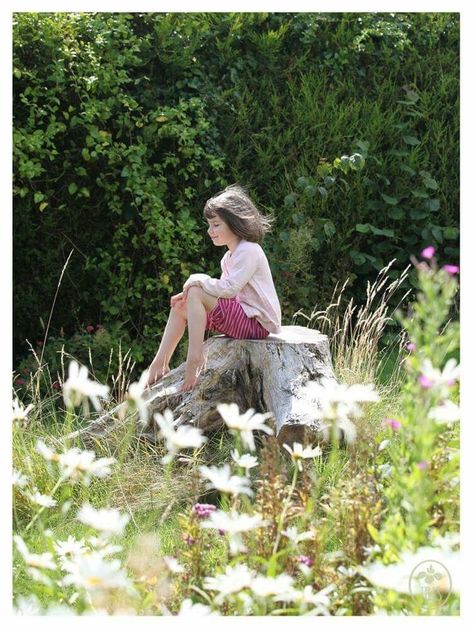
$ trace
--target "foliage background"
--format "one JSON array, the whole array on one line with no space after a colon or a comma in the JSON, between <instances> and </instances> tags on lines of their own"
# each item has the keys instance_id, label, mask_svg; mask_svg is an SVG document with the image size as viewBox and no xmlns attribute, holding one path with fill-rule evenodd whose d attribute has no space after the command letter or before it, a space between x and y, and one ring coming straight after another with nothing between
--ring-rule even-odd
<instances>
[{"instance_id":1,"label":"foliage background","mask_svg":"<svg viewBox=\"0 0 474 629\"><path fill-rule=\"evenodd\" d=\"M88 341L95 343L96 374L103 377L111 348L121 342L139 365L146 366L155 353L168 316L170 295L179 292L189 273L202 271L218 277L222 250L209 243L201 212L206 199L229 183L245 184L260 208L277 216L275 228L263 244L271 265L286 325L299 308L310 314L316 304L325 309L336 285L350 278L346 297L362 300L367 285L392 258L398 259L389 273L395 278L410 263L410 255L433 243L440 263L459 261L459 15L454 13L250 13L130 13L17 13L13 18L14 42L14 335L15 365L24 365L29 345L42 340L61 272L70 251L74 251L64 275L52 316L45 357L54 360L61 345L86 361ZM335 159L358 152L365 157L364 169L331 171Z\"/></svg>"}]
</instances>

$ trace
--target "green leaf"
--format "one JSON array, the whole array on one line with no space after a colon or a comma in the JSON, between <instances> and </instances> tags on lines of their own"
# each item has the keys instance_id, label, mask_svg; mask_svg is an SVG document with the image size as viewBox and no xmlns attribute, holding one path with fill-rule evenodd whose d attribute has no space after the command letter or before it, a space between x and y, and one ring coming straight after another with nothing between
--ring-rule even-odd
<instances>
[{"instance_id":1,"label":"green leaf","mask_svg":"<svg viewBox=\"0 0 474 629\"><path fill-rule=\"evenodd\" d=\"M336 228L333 222L329 220L323 224L323 229L329 239L330 238L336 233Z\"/></svg>"},{"instance_id":2,"label":"green leaf","mask_svg":"<svg viewBox=\"0 0 474 629\"><path fill-rule=\"evenodd\" d=\"M327 197L328 195L328 194L327 190L323 187L318 187L318 190L321 196L323 197Z\"/></svg>"},{"instance_id":3,"label":"green leaf","mask_svg":"<svg viewBox=\"0 0 474 629\"><path fill-rule=\"evenodd\" d=\"M39 211L41 211L41 212L48 206L48 202L42 202L39 207Z\"/></svg>"},{"instance_id":4,"label":"green leaf","mask_svg":"<svg viewBox=\"0 0 474 629\"><path fill-rule=\"evenodd\" d=\"M371 225L370 228L373 234L376 235L381 235L389 237L394 237L395 235L394 231L391 229L381 229Z\"/></svg>"},{"instance_id":5,"label":"green leaf","mask_svg":"<svg viewBox=\"0 0 474 629\"><path fill-rule=\"evenodd\" d=\"M76 183L72 182L73 183L69 184L68 189L69 194L73 196L77 191L78 187L77 187Z\"/></svg>"},{"instance_id":6,"label":"green leaf","mask_svg":"<svg viewBox=\"0 0 474 629\"><path fill-rule=\"evenodd\" d=\"M438 184L433 178L429 177L424 177L423 179L423 183L425 186L426 187L433 190L437 190L439 186L438 185Z\"/></svg>"},{"instance_id":7,"label":"green leaf","mask_svg":"<svg viewBox=\"0 0 474 629\"><path fill-rule=\"evenodd\" d=\"M404 213L402 209L398 207L393 207L389 208L388 213L389 217L394 219L396 220L400 219L404 217Z\"/></svg>"},{"instance_id":8,"label":"green leaf","mask_svg":"<svg viewBox=\"0 0 474 629\"><path fill-rule=\"evenodd\" d=\"M367 224L356 224L356 226L355 228L357 232L364 233L368 233L371 229L371 225Z\"/></svg>"},{"instance_id":9,"label":"green leaf","mask_svg":"<svg viewBox=\"0 0 474 629\"><path fill-rule=\"evenodd\" d=\"M381 195L385 202L390 205L396 205L399 201L399 199L390 196L383 193L381 193Z\"/></svg>"},{"instance_id":10,"label":"green leaf","mask_svg":"<svg viewBox=\"0 0 474 629\"><path fill-rule=\"evenodd\" d=\"M302 177L304 176L300 177L299 177L296 182L296 186L301 190L303 190L306 186L307 185L307 181L306 177Z\"/></svg>"},{"instance_id":11,"label":"green leaf","mask_svg":"<svg viewBox=\"0 0 474 629\"><path fill-rule=\"evenodd\" d=\"M289 207L293 207L295 203L296 199L296 197L294 194L290 194L285 196L284 201L285 206Z\"/></svg>"},{"instance_id":12,"label":"green leaf","mask_svg":"<svg viewBox=\"0 0 474 629\"><path fill-rule=\"evenodd\" d=\"M44 198L44 194L40 192L36 192L34 195L34 202L36 203L40 203Z\"/></svg>"},{"instance_id":13,"label":"green leaf","mask_svg":"<svg viewBox=\"0 0 474 629\"><path fill-rule=\"evenodd\" d=\"M365 263L365 255L360 252L355 250L351 250L349 253L355 264L359 266Z\"/></svg>"},{"instance_id":14,"label":"green leaf","mask_svg":"<svg viewBox=\"0 0 474 629\"><path fill-rule=\"evenodd\" d=\"M422 209L415 208L410 210L410 218L414 220L424 219L428 216L428 212L427 211Z\"/></svg>"},{"instance_id":15,"label":"green leaf","mask_svg":"<svg viewBox=\"0 0 474 629\"><path fill-rule=\"evenodd\" d=\"M445 227L444 230L444 237L447 239L455 239L458 237L459 233L459 229L455 227Z\"/></svg>"},{"instance_id":16,"label":"green leaf","mask_svg":"<svg viewBox=\"0 0 474 629\"><path fill-rule=\"evenodd\" d=\"M87 148L83 148L81 154L82 152L82 156L85 161L89 161L91 157L88 149Z\"/></svg>"},{"instance_id":17,"label":"green leaf","mask_svg":"<svg viewBox=\"0 0 474 629\"><path fill-rule=\"evenodd\" d=\"M402 137L405 143L412 146L416 146L420 144L420 140L414 136L411 136L407 135Z\"/></svg>"},{"instance_id":18,"label":"green leaf","mask_svg":"<svg viewBox=\"0 0 474 629\"><path fill-rule=\"evenodd\" d=\"M430 199L425 202L425 207L431 212L435 212L439 210L440 208L440 203L439 199L435 198L434 199Z\"/></svg>"},{"instance_id":19,"label":"green leaf","mask_svg":"<svg viewBox=\"0 0 474 629\"><path fill-rule=\"evenodd\" d=\"M413 189L411 192L411 193L414 197L421 198L428 198L429 196L429 194L424 191L417 189Z\"/></svg>"}]
</instances>

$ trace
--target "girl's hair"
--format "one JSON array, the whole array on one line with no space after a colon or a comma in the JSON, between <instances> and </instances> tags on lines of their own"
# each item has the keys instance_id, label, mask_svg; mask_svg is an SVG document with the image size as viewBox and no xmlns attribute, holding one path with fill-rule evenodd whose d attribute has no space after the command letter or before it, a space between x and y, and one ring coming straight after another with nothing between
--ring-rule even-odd
<instances>
[{"instance_id":1,"label":"girl's hair","mask_svg":"<svg viewBox=\"0 0 474 629\"><path fill-rule=\"evenodd\" d=\"M248 196L246 189L236 183L229 186L209 199L205 205L203 214L206 219L211 219L217 216L223 220L235 234L241 238L251 242L261 242L265 234L271 230L272 224L275 219L273 216L267 216L262 214Z\"/></svg>"}]
</instances>

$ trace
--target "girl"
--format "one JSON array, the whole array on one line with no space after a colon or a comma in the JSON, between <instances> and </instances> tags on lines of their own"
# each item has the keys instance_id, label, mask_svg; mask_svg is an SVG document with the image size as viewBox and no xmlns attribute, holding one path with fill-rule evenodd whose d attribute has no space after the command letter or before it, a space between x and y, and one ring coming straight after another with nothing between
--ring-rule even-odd
<instances>
[{"instance_id":1,"label":"girl","mask_svg":"<svg viewBox=\"0 0 474 629\"><path fill-rule=\"evenodd\" d=\"M271 228L272 219L261 214L250 199L243 188L237 185L231 185L207 201L204 208L204 215L209 225L208 234L215 246L227 246L228 250L221 260L221 279L214 279L203 273L192 274L185 283L182 292L171 297L171 311L159 349L149 369L148 387L170 371L169 362L178 343L184 333L187 323L189 340L184 381L181 392L188 391L195 387L204 362L203 347L205 331L214 331L238 339L264 339L271 333L281 333L281 310L267 258L259 243Z\"/></svg>"}]
</instances>

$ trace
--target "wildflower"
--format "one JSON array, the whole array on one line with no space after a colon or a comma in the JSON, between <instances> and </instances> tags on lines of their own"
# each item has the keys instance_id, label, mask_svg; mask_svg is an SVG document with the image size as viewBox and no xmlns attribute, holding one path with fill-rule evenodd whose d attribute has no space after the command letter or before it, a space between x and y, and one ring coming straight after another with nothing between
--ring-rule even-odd
<instances>
[{"instance_id":1,"label":"wildflower","mask_svg":"<svg viewBox=\"0 0 474 629\"><path fill-rule=\"evenodd\" d=\"M395 419L391 418L386 418L382 421L386 426L391 428L394 432L397 432L401 427L401 422Z\"/></svg>"},{"instance_id":2,"label":"wildflower","mask_svg":"<svg viewBox=\"0 0 474 629\"><path fill-rule=\"evenodd\" d=\"M442 270L451 275L455 275L459 273L459 267L460 266L447 264L442 266Z\"/></svg>"},{"instance_id":3,"label":"wildflower","mask_svg":"<svg viewBox=\"0 0 474 629\"><path fill-rule=\"evenodd\" d=\"M13 486L18 486L16 487L22 488L26 486L28 482L29 478L24 475L20 472L14 469L13 468L12 477L12 482Z\"/></svg>"},{"instance_id":4,"label":"wildflower","mask_svg":"<svg viewBox=\"0 0 474 629\"><path fill-rule=\"evenodd\" d=\"M258 596L263 597L274 595L284 594L291 590L294 582L293 577L284 573L282 573L275 577L258 576L253 579L250 585L251 591Z\"/></svg>"},{"instance_id":5,"label":"wildflower","mask_svg":"<svg viewBox=\"0 0 474 629\"><path fill-rule=\"evenodd\" d=\"M460 569L460 559L459 552L430 547L420 547L414 552L405 551L400 556L400 562L388 565L377 562L358 567L358 571L375 586L396 591L401 593L414 594L421 593L422 589L418 579L412 577L413 571L421 562L435 562L442 564L445 568L448 574L443 574L440 579L432 584L434 590L440 592L459 591Z\"/></svg>"},{"instance_id":6,"label":"wildflower","mask_svg":"<svg viewBox=\"0 0 474 629\"><path fill-rule=\"evenodd\" d=\"M93 527L106 535L117 534L121 534L130 519L128 514L122 514L116 509L100 509L96 510L88 504L84 504L81 508L77 515L77 519L83 523Z\"/></svg>"},{"instance_id":7,"label":"wildflower","mask_svg":"<svg viewBox=\"0 0 474 629\"><path fill-rule=\"evenodd\" d=\"M302 591L293 589L274 597L274 601L290 602L294 602L304 607L311 605L315 608L312 612L329 615L329 610L330 600L328 596L334 589L334 585L332 584L315 593L311 585L306 586Z\"/></svg>"},{"instance_id":8,"label":"wildflower","mask_svg":"<svg viewBox=\"0 0 474 629\"><path fill-rule=\"evenodd\" d=\"M43 574L40 570L48 569L55 570L57 567L53 560L53 556L51 552L47 552L40 554L34 554L30 553L23 539L18 535L14 535L14 541L18 550L22 556L23 559L28 567L28 572L32 578L48 585L51 583L50 579Z\"/></svg>"},{"instance_id":9,"label":"wildflower","mask_svg":"<svg viewBox=\"0 0 474 629\"><path fill-rule=\"evenodd\" d=\"M356 384L349 386L345 384L340 384L332 380L327 380L322 383L315 383L312 387L317 404L315 415L322 420L321 430L326 440L329 436L330 430L334 427L341 431L348 443L352 443L356 435L356 429L350 418L362 416L361 404L379 401L379 396L373 384L365 385Z\"/></svg>"},{"instance_id":10,"label":"wildflower","mask_svg":"<svg viewBox=\"0 0 474 629\"><path fill-rule=\"evenodd\" d=\"M428 246L421 251L420 256L428 260L432 259L434 255L436 250L435 250L434 246Z\"/></svg>"},{"instance_id":11,"label":"wildflower","mask_svg":"<svg viewBox=\"0 0 474 629\"><path fill-rule=\"evenodd\" d=\"M57 554L60 558L70 558L79 555L85 554L88 550L86 546L84 546L84 540L78 540L71 535L69 535L67 541L61 541L59 540L54 542L54 546Z\"/></svg>"},{"instance_id":12,"label":"wildflower","mask_svg":"<svg viewBox=\"0 0 474 629\"><path fill-rule=\"evenodd\" d=\"M175 424L179 419L173 421L173 414L169 409L165 409L164 415L155 412L154 418L160 428L161 435L165 438L168 454L161 460L164 464L169 463L173 458L181 449L190 448L198 448L206 442L207 440L200 429L186 425L180 426L175 430Z\"/></svg>"},{"instance_id":13,"label":"wildflower","mask_svg":"<svg viewBox=\"0 0 474 629\"><path fill-rule=\"evenodd\" d=\"M76 407L82 402L90 398L96 410L99 411L101 407L98 397L106 399L108 398L109 387L88 379L88 370L86 366L81 366L74 360L69 363L68 378L63 385L63 393L64 401L67 407Z\"/></svg>"},{"instance_id":14,"label":"wildflower","mask_svg":"<svg viewBox=\"0 0 474 629\"><path fill-rule=\"evenodd\" d=\"M250 496L254 495L249 485L249 481L248 477L232 476L230 468L226 463L223 467L219 468L215 466L209 467L203 466L199 466L199 470L202 476L210 481L208 484L208 488L215 488L222 492L237 495L241 493Z\"/></svg>"},{"instance_id":15,"label":"wildflower","mask_svg":"<svg viewBox=\"0 0 474 629\"><path fill-rule=\"evenodd\" d=\"M86 326L86 331L90 333L94 332L94 328L95 329L93 325L90 325Z\"/></svg>"},{"instance_id":16,"label":"wildflower","mask_svg":"<svg viewBox=\"0 0 474 629\"><path fill-rule=\"evenodd\" d=\"M412 352L415 351L416 347L416 344L412 342L408 342L405 347L408 352Z\"/></svg>"},{"instance_id":17,"label":"wildflower","mask_svg":"<svg viewBox=\"0 0 474 629\"><path fill-rule=\"evenodd\" d=\"M35 448L37 452L41 454L46 461L59 461L59 455L46 445L43 441L38 439L36 443L36 447Z\"/></svg>"},{"instance_id":18,"label":"wildflower","mask_svg":"<svg viewBox=\"0 0 474 629\"><path fill-rule=\"evenodd\" d=\"M303 564L308 567L311 568L314 564L314 560L310 557L306 555L300 555L296 557L296 561Z\"/></svg>"},{"instance_id":19,"label":"wildflower","mask_svg":"<svg viewBox=\"0 0 474 629\"><path fill-rule=\"evenodd\" d=\"M314 564L314 560L310 557L306 555L301 555L296 557L296 561L298 562L298 566L301 571L305 576L309 575Z\"/></svg>"},{"instance_id":20,"label":"wildflower","mask_svg":"<svg viewBox=\"0 0 474 629\"><path fill-rule=\"evenodd\" d=\"M417 468L421 470L423 470L427 469L428 465L427 461L423 460L417 463Z\"/></svg>"},{"instance_id":21,"label":"wildflower","mask_svg":"<svg viewBox=\"0 0 474 629\"><path fill-rule=\"evenodd\" d=\"M16 396L12 403L12 419L13 423L24 426L28 423L28 413L34 408L34 404L30 404L25 408Z\"/></svg>"},{"instance_id":22,"label":"wildflower","mask_svg":"<svg viewBox=\"0 0 474 629\"><path fill-rule=\"evenodd\" d=\"M460 373L460 367L456 362L456 360L452 358L447 361L442 371L434 367L429 359L424 359L422 365L421 370L422 372L418 380L422 388L427 388L440 389L442 393L446 393L446 388L451 386L459 379Z\"/></svg>"},{"instance_id":23,"label":"wildflower","mask_svg":"<svg viewBox=\"0 0 474 629\"><path fill-rule=\"evenodd\" d=\"M203 584L204 589L212 590L220 592L215 599L216 603L219 605L224 601L227 596L237 593L246 588L249 588L255 575L254 571L250 570L245 564L239 564L235 566L227 566L224 573L219 574L213 577L205 577Z\"/></svg>"},{"instance_id":24,"label":"wildflower","mask_svg":"<svg viewBox=\"0 0 474 629\"><path fill-rule=\"evenodd\" d=\"M89 485L91 475L101 478L108 476L111 472L110 465L117 461L113 458L102 458L95 460L95 452L86 450L82 451L78 448L73 448L58 456L58 462L63 474L64 478L69 478L74 481L82 477L87 486Z\"/></svg>"},{"instance_id":25,"label":"wildflower","mask_svg":"<svg viewBox=\"0 0 474 629\"><path fill-rule=\"evenodd\" d=\"M260 430L268 434L273 434L273 430L265 424L266 419L272 416L271 412L263 414L256 413L253 408L247 410L244 414L240 415L239 408L236 403L226 404L218 404L217 408L229 430L234 434L240 434L243 445L248 447L249 451L255 451L255 444L253 432Z\"/></svg>"},{"instance_id":26,"label":"wildflower","mask_svg":"<svg viewBox=\"0 0 474 629\"><path fill-rule=\"evenodd\" d=\"M442 403L436 406L429 411L428 417L438 423L444 424L459 421L460 417L460 408L450 400L447 399L442 401Z\"/></svg>"},{"instance_id":27,"label":"wildflower","mask_svg":"<svg viewBox=\"0 0 474 629\"><path fill-rule=\"evenodd\" d=\"M242 541L242 533L267 525L259 515L251 516L244 514L240 514L233 510L229 513L222 511L217 511L211 514L210 518L201 524L201 528L212 528L229 533L229 548L232 556L240 552L245 552L246 548Z\"/></svg>"},{"instance_id":28,"label":"wildflower","mask_svg":"<svg viewBox=\"0 0 474 629\"><path fill-rule=\"evenodd\" d=\"M307 531L302 533L298 533L296 527L292 526L282 532L289 539L291 543L295 546L302 541L308 540L310 539L314 539L314 531Z\"/></svg>"},{"instance_id":29,"label":"wildflower","mask_svg":"<svg viewBox=\"0 0 474 629\"><path fill-rule=\"evenodd\" d=\"M321 456L322 452L319 446L312 448L308 446L304 448L301 443L296 443L296 441L293 445L293 449L285 443L283 447L289 452L293 462L297 464L299 471L302 471L302 459L313 458Z\"/></svg>"},{"instance_id":30,"label":"wildflower","mask_svg":"<svg viewBox=\"0 0 474 629\"><path fill-rule=\"evenodd\" d=\"M63 564L63 569L68 573L63 580L63 585L73 585L81 587L89 591L93 591L116 588L122 588L131 589L131 584L119 560L105 561L103 557L97 553L90 553L86 555L76 555L72 560L66 560Z\"/></svg>"},{"instance_id":31,"label":"wildflower","mask_svg":"<svg viewBox=\"0 0 474 629\"><path fill-rule=\"evenodd\" d=\"M183 541L189 546L192 546L195 542L194 538L188 534L184 533L183 532L182 537Z\"/></svg>"},{"instance_id":32,"label":"wildflower","mask_svg":"<svg viewBox=\"0 0 474 629\"><path fill-rule=\"evenodd\" d=\"M29 498L35 503L41 506L46 507L54 507L58 502L50 496L41 494L37 491L33 494L29 494Z\"/></svg>"},{"instance_id":33,"label":"wildflower","mask_svg":"<svg viewBox=\"0 0 474 629\"><path fill-rule=\"evenodd\" d=\"M163 559L167 567L170 572L176 574L184 572L184 568L178 561L178 560L173 557L169 556L164 556Z\"/></svg>"},{"instance_id":34,"label":"wildflower","mask_svg":"<svg viewBox=\"0 0 474 629\"><path fill-rule=\"evenodd\" d=\"M190 599L184 599L181 604L180 609L177 615L181 617L187 617L215 616L220 615L218 612L212 611L210 607L199 603L195 603Z\"/></svg>"},{"instance_id":35,"label":"wildflower","mask_svg":"<svg viewBox=\"0 0 474 629\"><path fill-rule=\"evenodd\" d=\"M130 407L138 412L139 421L143 427L148 423L148 408L147 401L144 400L143 395L148 378L149 370L145 370L142 374L138 382L130 383L125 399Z\"/></svg>"},{"instance_id":36,"label":"wildflower","mask_svg":"<svg viewBox=\"0 0 474 629\"><path fill-rule=\"evenodd\" d=\"M234 450L231 455L236 464L246 470L246 473L248 473L248 470L258 465L258 459L254 456L247 453L242 455L240 455L238 451Z\"/></svg>"},{"instance_id":37,"label":"wildflower","mask_svg":"<svg viewBox=\"0 0 474 629\"><path fill-rule=\"evenodd\" d=\"M203 503L196 503L193 507L193 511L196 516L201 519L209 517L216 509L215 505Z\"/></svg>"}]
</instances>

